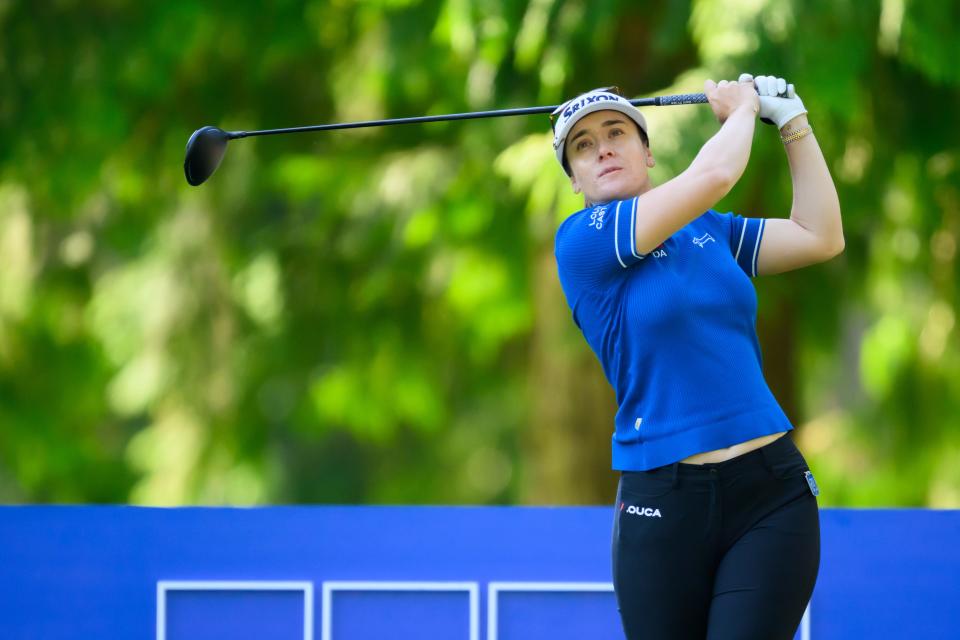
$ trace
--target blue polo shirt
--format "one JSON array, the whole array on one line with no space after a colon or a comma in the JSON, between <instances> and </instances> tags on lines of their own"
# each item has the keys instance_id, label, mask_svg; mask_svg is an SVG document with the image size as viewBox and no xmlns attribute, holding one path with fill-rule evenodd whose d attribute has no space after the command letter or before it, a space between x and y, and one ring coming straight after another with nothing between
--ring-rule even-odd
<instances>
[{"instance_id":1,"label":"blue polo shirt","mask_svg":"<svg viewBox=\"0 0 960 640\"><path fill-rule=\"evenodd\" d=\"M634 229L637 198L591 206L568 217L557 230L555 250L560 282L576 323L601 363L605 375L615 391L618 405L612 444L614 470L647 470L675 462L697 453L723 448L757 437L793 429L766 383L761 369L761 354L755 328L757 299L750 277L754 277L765 220L709 210L678 231L652 252L641 255L636 251Z\"/></svg>"}]
</instances>

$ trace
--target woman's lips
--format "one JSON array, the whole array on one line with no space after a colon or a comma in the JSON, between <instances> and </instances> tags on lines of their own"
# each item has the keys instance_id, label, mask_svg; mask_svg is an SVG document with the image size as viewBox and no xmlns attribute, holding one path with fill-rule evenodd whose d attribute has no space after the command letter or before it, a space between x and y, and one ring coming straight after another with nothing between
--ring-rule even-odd
<instances>
[{"instance_id":1,"label":"woman's lips","mask_svg":"<svg viewBox=\"0 0 960 640\"><path fill-rule=\"evenodd\" d=\"M603 177L613 172L618 171L622 168L619 167L610 167L601 172L598 176L598 179Z\"/></svg>"}]
</instances>

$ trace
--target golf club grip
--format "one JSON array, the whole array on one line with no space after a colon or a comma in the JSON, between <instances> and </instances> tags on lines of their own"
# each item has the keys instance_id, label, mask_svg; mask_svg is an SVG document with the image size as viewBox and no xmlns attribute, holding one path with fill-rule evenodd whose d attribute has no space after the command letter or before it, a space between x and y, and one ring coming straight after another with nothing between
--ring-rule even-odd
<instances>
[{"instance_id":1,"label":"golf club grip","mask_svg":"<svg viewBox=\"0 0 960 640\"><path fill-rule=\"evenodd\" d=\"M649 98L630 100L630 103L636 106L666 106L708 103L705 93L694 93L692 94L683 94L671 95Z\"/></svg>"},{"instance_id":2,"label":"golf club grip","mask_svg":"<svg viewBox=\"0 0 960 640\"><path fill-rule=\"evenodd\" d=\"M552 106L532 107L430 116L426 116L319 125L254 131L237 131L227 132L228 139L233 139L256 136L303 132L347 129L390 125L434 122L548 113L552 113L559 105ZM707 103L707 99L704 93L694 93L662 96L629 100L635 106L666 106Z\"/></svg>"}]
</instances>

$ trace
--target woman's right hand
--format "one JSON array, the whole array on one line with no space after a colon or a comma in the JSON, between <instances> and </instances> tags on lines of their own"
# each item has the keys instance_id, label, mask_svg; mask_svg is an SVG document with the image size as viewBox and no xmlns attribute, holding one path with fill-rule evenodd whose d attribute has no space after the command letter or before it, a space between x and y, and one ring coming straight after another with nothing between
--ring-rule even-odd
<instances>
[{"instance_id":1,"label":"woman's right hand","mask_svg":"<svg viewBox=\"0 0 960 640\"><path fill-rule=\"evenodd\" d=\"M755 116L759 111L760 105L759 96L754 86L752 79L741 82L730 82L722 79L718 84L709 79L705 81L704 91L711 106L719 122L723 124L732 113L740 108L750 108Z\"/></svg>"},{"instance_id":2,"label":"woman's right hand","mask_svg":"<svg viewBox=\"0 0 960 640\"><path fill-rule=\"evenodd\" d=\"M637 255L653 252L664 241L726 196L741 177L749 159L759 107L759 96L752 81L738 82L721 82L719 86L707 80L705 91L712 108L723 126L704 144L688 168L672 179L641 194L636 201L633 218L634 240L632 248Z\"/></svg>"}]
</instances>

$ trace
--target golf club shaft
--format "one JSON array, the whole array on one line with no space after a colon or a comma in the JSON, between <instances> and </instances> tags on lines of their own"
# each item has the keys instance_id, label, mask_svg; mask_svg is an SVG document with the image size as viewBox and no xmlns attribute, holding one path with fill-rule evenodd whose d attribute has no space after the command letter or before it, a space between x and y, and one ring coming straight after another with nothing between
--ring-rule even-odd
<instances>
[{"instance_id":1,"label":"golf club shaft","mask_svg":"<svg viewBox=\"0 0 960 640\"><path fill-rule=\"evenodd\" d=\"M426 116L319 125L265 130L227 132L229 139L233 139L256 136L356 128L379 126L447 121L546 113L552 113L558 106L550 106L532 107L475 112L430 116ZM704 93L693 93L635 99L628 101L635 106L659 106L706 103L707 99Z\"/></svg>"}]
</instances>

